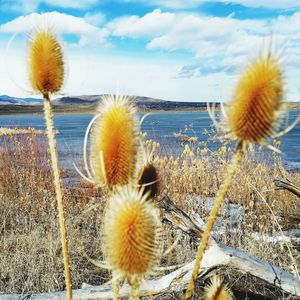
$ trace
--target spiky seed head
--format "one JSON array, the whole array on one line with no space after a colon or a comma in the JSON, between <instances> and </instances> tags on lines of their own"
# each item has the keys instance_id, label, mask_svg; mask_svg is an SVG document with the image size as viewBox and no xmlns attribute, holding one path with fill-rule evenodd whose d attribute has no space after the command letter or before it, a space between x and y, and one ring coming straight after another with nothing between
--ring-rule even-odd
<instances>
[{"instance_id":1,"label":"spiky seed head","mask_svg":"<svg viewBox=\"0 0 300 300\"><path fill-rule=\"evenodd\" d=\"M234 298L232 293L230 289L224 282L222 277L216 275L211 278L209 283L205 286L203 298L203 300L233 300Z\"/></svg>"},{"instance_id":2,"label":"spiky seed head","mask_svg":"<svg viewBox=\"0 0 300 300\"><path fill-rule=\"evenodd\" d=\"M31 38L29 44L29 77L32 87L34 91L42 93L44 95L51 93L59 92L62 86L64 78L64 70L63 53L62 48L57 38L53 32L49 29L45 29L36 32Z\"/></svg>"},{"instance_id":3,"label":"spiky seed head","mask_svg":"<svg viewBox=\"0 0 300 300\"><path fill-rule=\"evenodd\" d=\"M92 130L91 143L91 164L95 172L94 179L97 184L101 185L105 184L109 187L117 185L125 185L133 178L135 171L139 146L138 133L138 123L135 117L136 109L130 101L130 98L121 96L105 96L102 100L98 108L99 118L96 120Z\"/></svg>"},{"instance_id":4,"label":"spiky seed head","mask_svg":"<svg viewBox=\"0 0 300 300\"><path fill-rule=\"evenodd\" d=\"M277 59L276 59L270 53L265 57L256 59L244 72L238 84L232 101L229 109L228 116L229 130L238 140L248 142L260 142L268 138L273 133L277 118L283 97L283 75Z\"/></svg>"},{"instance_id":5,"label":"spiky seed head","mask_svg":"<svg viewBox=\"0 0 300 300\"><path fill-rule=\"evenodd\" d=\"M159 184L158 174L156 169L154 165L151 163L146 163L142 168L141 173L140 171L138 183L140 187L143 191L143 195L148 195L149 200L150 199L154 197L158 194Z\"/></svg>"},{"instance_id":6,"label":"spiky seed head","mask_svg":"<svg viewBox=\"0 0 300 300\"><path fill-rule=\"evenodd\" d=\"M146 201L147 197L142 195L142 192L128 185L126 186L120 186L116 188L114 193L108 202L108 206L105 212L103 230L103 251L108 262L114 271L129 279L139 277L141 278L150 273L155 265L159 262L161 252L160 241L161 229L157 210L151 201Z\"/></svg>"}]
</instances>

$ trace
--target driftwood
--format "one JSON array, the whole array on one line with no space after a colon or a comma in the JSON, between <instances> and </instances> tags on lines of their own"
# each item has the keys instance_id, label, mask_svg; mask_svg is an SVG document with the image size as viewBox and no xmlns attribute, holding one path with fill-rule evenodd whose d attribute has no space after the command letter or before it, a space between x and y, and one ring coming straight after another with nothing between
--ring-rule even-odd
<instances>
[{"instance_id":1,"label":"driftwood","mask_svg":"<svg viewBox=\"0 0 300 300\"><path fill-rule=\"evenodd\" d=\"M204 223L200 218L200 222L194 221L183 211L176 206L170 199L166 194L158 203L159 208L163 209L163 217L162 222L165 223L169 223L174 227L179 229L192 236L196 238L201 238L201 236L203 232L204 227Z\"/></svg>"},{"instance_id":2,"label":"driftwood","mask_svg":"<svg viewBox=\"0 0 300 300\"><path fill-rule=\"evenodd\" d=\"M273 181L278 190L286 189L287 190L300 198L300 188L293 184L290 180L286 179L280 179L282 180L276 179L273 180Z\"/></svg>"},{"instance_id":3,"label":"driftwood","mask_svg":"<svg viewBox=\"0 0 300 300\"><path fill-rule=\"evenodd\" d=\"M199 276L204 276L210 270L220 267L225 266L239 270L240 272L247 273L262 279L286 292L300 297L300 281L291 274L264 261L258 259L243 252L218 243L212 238L210 242L209 246L204 255L199 274ZM170 273L159 278L145 280L141 287L141 296L146 296L181 291L185 289L191 276L194 260ZM199 217L192 220L189 216L173 204L168 197L164 197L159 203L159 207L163 208L163 221L191 235L197 240L201 236L204 223ZM107 284L99 287L90 286L73 291L73 300L102 299L112 299L112 292L111 285ZM19 300L23 299L38 300L42 300L46 299L53 300L59 300L66 299L66 292L55 292L53 293L48 293L25 295L10 294L8 295L0 295L0 300ZM120 295L122 298L130 296L130 287L125 283L120 290Z\"/></svg>"}]
</instances>

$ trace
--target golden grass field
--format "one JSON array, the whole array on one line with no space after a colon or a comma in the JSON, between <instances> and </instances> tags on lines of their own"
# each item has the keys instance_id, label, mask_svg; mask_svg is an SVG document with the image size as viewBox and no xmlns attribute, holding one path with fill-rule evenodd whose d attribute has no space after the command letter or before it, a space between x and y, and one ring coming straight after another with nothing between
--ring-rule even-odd
<instances>
[{"instance_id":1,"label":"golden grass field","mask_svg":"<svg viewBox=\"0 0 300 300\"><path fill-rule=\"evenodd\" d=\"M0 251L1 255L0 266L0 291L7 293L49 292L65 289L63 266L55 196L46 136L43 134L30 133L24 134L2 136L0 144L0 224L1 236ZM299 229L300 215L300 200L288 191L265 191L274 189L273 178L289 178L295 185L300 186L300 173L290 173L284 169L280 155L268 151L270 163L268 164L261 149L257 148L245 156L227 194L227 198L243 207L246 211L241 217L234 233L230 232L227 207L228 203L223 206L220 213L219 221L225 231L217 238L228 245L245 251L295 274L296 271L287 250L288 245L299 269L300 263L299 244L285 243L270 243L263 240L253 240L253 232L260 236L271 235L279 230L268 207L262 198L267 202L276 216L282 230ZM163 157L158 154L160 145L150 140L144 143L149 151L154 150L153 159L158 171L160 182L159 193L154 201L159 201L165 193L180 207L189 214L196 211L205 221L210 213L205 207L205 200L214 197L223 179L225 170L233 152L227 145L212 153L205 147L200 148L195 140L182 146L182 157ZM102 190L83 181L78 174L77 184L70 186L64 184L63 189L69 242L73 288L80 288L83 282L98 285L110 280L111 276L109 272L95 266L86 259L82 249L82 244L89 256L97 260L102 260L101 245L100 238L104 205L107 200ZM229 280L229 286L235 290L244 290L257 292L279 300L278 291L250 277L225 268L222 272ZM188 235L183 235L179 244L174 251L161 261L161 266L187 262L194 258L196 250ZM169 247L178 233L164 224L164 248ZM176 293L158 299L182 299L182 294ZM253 163L253 157L257 157L264 156L258 163ZM68 177L68 172L61 169L62 178ZM275 147L280 147L280 143L276 143Z\"/></svg>"}]
</instances>

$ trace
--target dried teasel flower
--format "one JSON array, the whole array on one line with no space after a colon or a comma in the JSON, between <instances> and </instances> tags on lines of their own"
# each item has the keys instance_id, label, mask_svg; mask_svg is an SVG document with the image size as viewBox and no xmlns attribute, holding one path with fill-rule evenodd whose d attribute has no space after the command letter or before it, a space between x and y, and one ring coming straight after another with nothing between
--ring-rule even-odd
<instances>
[{"instance_id":1,"label":"dried teasel flower","mask_svg":"<svg viewBox=\"0 0 300 300\"><path fill-rule=\"evenodd\" d=\"M221 104L223 120L220 122L216 121L214 107L208 107L208 110L217 129L224 131L231 140L236 140L245 144L258 143L266 145L273 150L279 152L267 141L271 138L277 138L285 134L293 128L299 120L299 117L289 126L279 133L277 131L279 127L282 113L283 113L284 85L283 71L280 65L278 58L269 51L266 55L256 58L244 71L237 85L231 102L224 108Z\"/></svg>"},{"instance_id":2,"label":"dried teasel flower","mask_svg":"<svg viewBox=\"0 0 300 300\"><path fill-rule=\"evenodd\" d=\"M276 126L278 118L278 112L281 106L283 98L283 74L281 69L277 60L269 54L265 57L256 59L244 72L237 86L228 114L228 123L230 132L239 140L247 142L260 142L266 139L272 135Z\"/></svg>"},{"instance_id":3,"label":"dried teasel flower","mask_svg":"<svg viewBox=\"0 0 300 300\"><path fill-rule=\"evenodd\" d=\"M159 263L161 252L161 229L158 211L151 201L147 201L147 195L143 195L143 193L130 185L117 187L114 193L109 200L107 206L104 217L103 234L103 251L108 262L114 273L126 278L131 283L137 279L142 279L147 275L152 272L154 267Z\"/></svg>"},{"instance_id":4,"label":"dried teasel flower","mask_svg":"<svg viewBox=\"0 0 300 300\"><path fill-rule=\"evenodd\" d=\"M203 300L233 300L234 298L232 292L228 286L224 283L223 279L219 276L216 275L211 278L210 277L210 282L206 285L204 291Z\"/></svg>"},{"instance_id":5,"label":"dried teasel flower","mask_svg":"<svg viewBox=\"0 0 300 300\"><path fill-rule=\"evenodd\" d=\"M190 280L186 294L185 299L191 299L198 273L208 242L212 228L217 218L218 212L225 199L226 194L244 153L245 145L255 142L263 144L274 132L278 119L278 113L280 109L283 97L283 76L277 59L269 52L266 56L255 60L245 71L237 86L233 99L227 109L223 112L225 120L225 125L216 121L212 111L209 110L213 121L218 129L224 130L229 134L230 138L238 141L236 152L227 168L224 181L221 185L217 193L215 202L208 219L196 257L191 280Z\"/></svg>"},{"instance_id":6,"label":"dried teasel flower","mask_svg":"<svg viewBox=\"0 0 300 300\"><path fill-rule=\"evenodd\" d=\"M148 137L144 134L141 134L141 140L142 138L141 147L141 154L137 163L136 172L135 178L136 178L137 185L144 195L148 195L148 199L152 199L158 194L159 190L159 176L158 171L155 165L155 161L156 161L154 153L157 148L159 144L151 140L147 140L144 138ZM147 115L145 115L142 120L144 120Z\"/></svg>"},{"instance_id":7,"label":"dried teasel flower","mask_svg":"<svg viewBox=\"0 0 300 300\"><path fill-rule=\"evenodd\" d=\"M49 150L51 157L51 163L59 215L60 233L61 239L65 273L65 279L68 299L72 300L72 287L70 267L66 226L65 223L63 194L61 184L61 179L58 161L55 132L54 127L52 109L50 98L50 94L57 92L61 89L64 77L64 68L62 48L55 35L50 29L44 29L36 32L32 35L29 44L29 78L33 89L43 95L44 103L44 112L46 124L49 144Z\"/></svg>"},{"instance_id":8,"label":"dried teasel flower","mask_svg":"<svg viewBox=\"0 0 300 300\"><path fill-rule=\"evenodd\" d=\"M151 199L157 195L158 193L159 186L159 182L158 173L156 168L152 163L148 162L142 168L138 177L138 184L143 191L143 195L148 195L148 198Z\"/></svg>"},{"instance_id":9,"label":"dried teasel flower","mask_svg":"<svg viewBox=\"0 0 300 300\"><path fill-rule=\"evenodd\" d=\"M237 86L234 97L227 110L222 111L225 119L225 124L217 122L214 115L214 111L209 108L209 112L216 127L221 130L225 129L231 138L238 140L236 152L227 168L224 181L221 185L216 195L216 199L207 222L196 257L191 279L188 286L185 297L186 300L191 299L204 253L208 245L208 241L214 224L217 218L218 212L225 199L226 194L242 158L244 154L245 146L254 142L262 144L268 144L268 138L276 136L275 133L278 122L278 116L281 107L283 96L283 76L277 59L269 52L266 56L255 60L245 71ZM286 133L290 130L297 124L297 120L278 135L282 135ZM269 144L268 147L276 151L278 150Z\"/></svg>"},{"instance_id":10,"label":"dried teasel flower","mask_svg":"<svg viewBox=\"0 0 300 300\"><path fill-rule=\"evenodd\" d=\"M84 160L87 177L82 174L77 170L85 179L99 186L105 186L110 188L117 185L125 185L129 183L134 176L138 157L138 151L140 146L139 137L139 123L135 117L137 110L128 97L122 96L111 96L104 96L98 107L98 113L89 124L86 133L84 145ZM90 160L88 164L87 157L87 140L91 130Z\"/></svg>"},{"instance_id":11,"label":"dried teasel flower","mask_svg":"<svg viewBox=\"0 0 300 300\"><path fill-rule=\"evenodd\" d=\"M42 93L43 95L47 95L53 93L59 92L62 86L64 78L64 68L63 53L62 48L54 33L50 29L45 29L36 32L31 36L29 44L29 54L28 58L29 62L29 76L30 82L34 91Z\"/></svg>"}]
</instances>

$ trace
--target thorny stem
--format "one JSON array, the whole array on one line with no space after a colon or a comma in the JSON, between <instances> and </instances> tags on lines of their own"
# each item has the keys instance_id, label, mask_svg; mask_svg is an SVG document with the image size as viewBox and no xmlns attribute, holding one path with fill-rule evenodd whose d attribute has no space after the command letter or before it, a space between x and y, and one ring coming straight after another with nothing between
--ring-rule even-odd
<instances>
[{"instance_id":1,"label":"thorny stem","mask_svg":"<svg viewBox=\"0 0 300 300\"><path fill-rule=\"evenodd\" d=\"M135 277L131 279L129 283L130 283L131 287L131 294L129 300L137 300L139 299L140 287L141 282L140 278L139 278L135 276L133 276Z\"/></svg>"},{"instance_id":2,"label":"thorny stem","mask_svg":"<svg viewBox=\"0 0 300 300\"><path fill-rule=\"evenodd\" d=\"M201 239L201 243L198 250L193 270L192 277L189 283L187 291L186 290L185 300L189 300L193 297L193 292L198 275L198 273L202 260L205 251L207 247L211 231L215 222L216 221L219 209L223 203L227 192L229 187L236 172L238 166L243 155L243 144L244 143L240 142L237 147L236 153L232 159L230 164L227 169L226 175L225 176L225 180L220 187L217 193L215 202L214 206L211 211L210 215L207 221L206 227Z\"/></svg>"},{"instance_id":3,"label":"thorny stem","mask_svg":"<svg viewBox=\"0 0 300 300\"><path fill-rule=\"evenodd\" d=\"M119 299L120 287L120 280L117 275L118 274L113 274L112 288L113 294L113 300L119 300L120 298Z\"/></svg>"},{"instance_id":4,"label":"thorny stem","mask_svg":"<svg viewBox=\"0 0 300 300\"><path fill-rule=\"evenodd\" d=\"M53 172L55 189L58 208L59 223L60 227L60 232L62 247L63 256L65 273L65 278L66 286L67 290L68 300L72 300L72 285L71 278L69 257L68 250L68 245L66 229L64 214L64 206L62 194L61 182L58 164L58 160L54 127L53 121L52 110L50 101L48 93L43 95L44 101L44 110L46 122L48 139L49 141L49 149L51 157L52 170Z\"/></svg>"}]
</instances>

